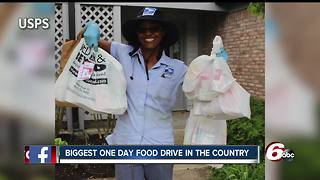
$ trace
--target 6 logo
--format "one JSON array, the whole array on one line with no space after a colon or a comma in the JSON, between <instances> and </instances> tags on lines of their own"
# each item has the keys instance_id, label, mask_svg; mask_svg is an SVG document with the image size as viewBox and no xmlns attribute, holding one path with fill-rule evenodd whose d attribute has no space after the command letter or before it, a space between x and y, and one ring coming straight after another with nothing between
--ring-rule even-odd
<instances>
[{"instance_id":1,"label":"6 logo","mask_svg":"<svg viewBox=\"0 0 320 180\"><path fill-rule=\"evenodd\" d=\"M283 144L279 142L273 142L269 144L266 149L266 158L272 161L281 161L282 159L290 162L291 161L294 159L295 155L293 151L285 148L284 144Z\"/></svg>"}]
</instances>

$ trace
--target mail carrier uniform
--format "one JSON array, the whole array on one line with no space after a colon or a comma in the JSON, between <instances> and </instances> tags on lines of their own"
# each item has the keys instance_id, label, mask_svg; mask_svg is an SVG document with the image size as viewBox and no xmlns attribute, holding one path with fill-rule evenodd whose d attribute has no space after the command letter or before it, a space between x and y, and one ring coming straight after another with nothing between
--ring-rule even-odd
<instances>
[{"instance_id":1,"label":"mail carrier uniform","mask_svg":"<svg viewBox=\"0 0 320 180\"><path fill-rule=\"evenodd\" d=\"M144 59L140 48L135 52L133 52L133 47L116 42L112 42L111 47L111 55L122 64L127 82L127 88L128 110L122 115L120 115L113 133L106 138L107 142L112 145L117 144L142 144L146 145L169 144L174 144L172 121L172 109L175 104L177 90L182 83L188 67L181 61L176 59L172 59L163 52L159 61L150 69L146 71Z\"/></svg>"}]
</instances>

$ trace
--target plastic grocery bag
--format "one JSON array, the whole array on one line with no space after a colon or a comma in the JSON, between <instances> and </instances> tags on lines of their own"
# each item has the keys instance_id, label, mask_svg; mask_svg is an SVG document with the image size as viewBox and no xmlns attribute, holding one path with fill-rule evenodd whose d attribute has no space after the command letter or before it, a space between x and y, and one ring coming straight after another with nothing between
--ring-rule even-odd
<instances>
[{"instance_id":1,"label":"plastic grocery bag","mask_svg":"<svg viewBox=\"0 0 320 180\"><path fill-rule=\"evenodd\" d=\"M216 120L229 120L244 117L250 118L251 116L250 103L250 94L242 87L236 82L235 82L230 89L226 92L221 94L217 97L211 101L194 101L193 104L194 114L198 115L202 115L211 116Z\"/></svg>"},{"instance_id":2,"label":"plastic grocery bag","mask_svg":"<svg viewBox=\"0 0 320 180\"><path fill-rule=\"evenodd\" d=\"M214 38L212 51L210 56L204 55L198 57L192 61L185 76L184 82L182 88L188 99L192 100L193 105L186 125L184 137L184 145L197 145L202 144L213 145L225 145L227 140L227 127L226 120L239 118L244 116L250 118L250 94L237 83L233 77L230 69L226 61L228 56L223 47L222 39L219 35ZM210 164L210 166L217 168L221 168L224 164Z\"/></svg>"},{"instance_id":3,"label":"plastic grocery bag","mask_svg":"<svg viewBox=\"0 0 320 180\"><path fill-rule=\"evenodd\" d=\"M213 41L213 46L212 51L210 56L206 55L202 55L193 60L189 66L188 70L185 76L184 82L182 87L185 94L189 99L197 99L203 101L211 101L220 94L225 92L234 84L235 80L229 67L224 58L225 56L220 55L224 50L222 40L220 36L216 36Z\"/></svg>"},{"instance_id":4,"label":"plastic grocery bag","mask_svg":"<svg viewBox=\"0 0 320 180\"><path fill-rule=\"evenodd\" d=\"M216 97L220 94L225 92L231 87L235 80L232 75L231 71L226 62L221 57L202 55L193 60L190 65L185 76L184 82L182 87L185 94L189 99L196 99L204 101L210 101Z\"/></svg>"},{"instance_id":5,"label":"plastic grocery bag","mask_svg":"<svg viewBox=\"0 0 320 180\"><path fill-rule=\"evenodd\" d=\"M84 38L83 37L75 47L72 47L72 52L61 74L58 78L55 85L55 97L57 101L71 103L90 111L117 114L123 114L127 108L126 85L126 81L121 64L109 54L105 51L99 48L97 53L93 53L94 51L85 44Z\"/></svg>"},{"instance_id":6,"label":"plastic grocery bag","mask_svg":"<svg viewBox=\"0 0 320 180\"><path fill-rule=\"evenodd\" d=\"M186 145L226 145L227 141L227 124L225 120L216 121L212 120L214 118L209 116L195 115L193 110L191 110L190 113L185 129L184 140L183 144ZM224 165L222 164L207 164L214 168L220 168Z\"/></svg>"},{"instance_id":7,"label":"plastic grocery bag","mask_svg":"<svg viewBox=\"0 0 320 180\"><path fill-rule=\"evenodd\" d=\"M225 117L226 120L230 119L234 119L244 117L251 118L250 101L250 94L241 86L236 81L233 86L226 92L220 95L219 98L219 102L222 109L224 113L229 115Z\"/></svg>"},{"instance_id":8,"label":"plastic grocery bag","mask_svg":"<svg viewBox=\"0 0 320 180\"><path fill-rule=\"evenodd\" d=\"M224 145L226 144L227 136L227 125L225 120L223 121L212 121L213 117L208 116L196 115L192 109L190 112L189 118L188 118L185 130L184 140L184 144L188 145L191 144L199 144L208 145L213 144L220 145Z\"/></svg>"},{"instance_id":9,"label":"plastic grocery bag","mask_svg":"<svg viewBox=\"0 0 320 180\"><path fill-rule=\"evenodd\" d=\"M234 119L242 117L246 117L250 118L251 113L250 110L250 94L236 82L228 65L223 57L227 56L218 55L225 51L224 50L222 40L220 36L216 36L213 41L213 48L210 56L202 55L192 61L185 76L184 82L182 88L187 98L192 100L193 106L194 114L198 115L211 116L216 120L225 120Z\"/></svg>"}]
</instances>

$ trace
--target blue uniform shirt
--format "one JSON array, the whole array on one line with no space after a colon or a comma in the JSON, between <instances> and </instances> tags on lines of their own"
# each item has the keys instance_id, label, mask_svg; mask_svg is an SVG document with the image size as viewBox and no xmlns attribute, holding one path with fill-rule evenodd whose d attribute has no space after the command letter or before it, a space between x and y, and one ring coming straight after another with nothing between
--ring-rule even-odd
<instances>
[{"instance_id":1,"label":"blue uniform shirt","mask_svg":"<svg viewBox=\"0 0 320 180\"><path fill-rule=\"evenodd\" d=\"M127 89L128 109L124 114L119 116L113 133L106 138L108 144L173 144L172 110L175 104L177 90L182 83L188 67L181 61L176 59L172 59L163 52L160 59L152 68L148 70L148 78L147 75L144 60L142 53L140 49L130 56L129 54L133 49L132 47L127 45L116 42L112 42L111 47L111 55L117 59L122 64L127 82Z\"/></svg>"}]
</instances>

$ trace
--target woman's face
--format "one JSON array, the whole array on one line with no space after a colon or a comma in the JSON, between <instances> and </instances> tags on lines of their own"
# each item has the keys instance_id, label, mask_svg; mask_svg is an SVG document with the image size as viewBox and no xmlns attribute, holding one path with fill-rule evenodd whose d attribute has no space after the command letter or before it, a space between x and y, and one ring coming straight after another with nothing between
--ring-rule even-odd
<instances>
[{"instance_id":1,"label":"woman's face","mask_svg":"<svg viewBox=\"0 0 320 180\"><path fill-rule=\"evenodd\" d=\"M146 21L145 21L138 26L137 31L137 35L142 48L144 49L151 50L155 49L155 48L159 47L161 41L165 34L165 33L163 30L163 29L160 24L154 22Z\"/></svg>"}]
</instances>

